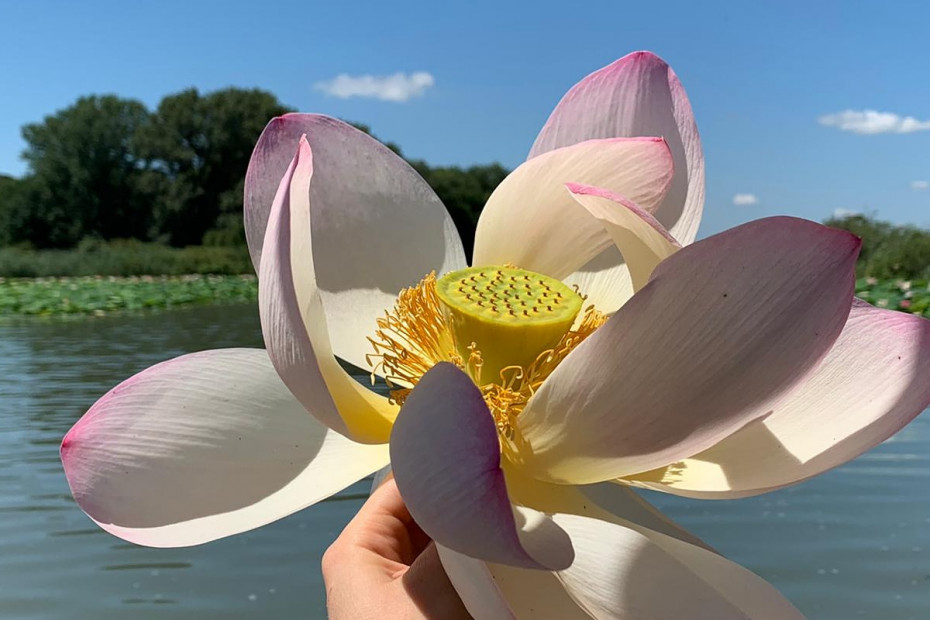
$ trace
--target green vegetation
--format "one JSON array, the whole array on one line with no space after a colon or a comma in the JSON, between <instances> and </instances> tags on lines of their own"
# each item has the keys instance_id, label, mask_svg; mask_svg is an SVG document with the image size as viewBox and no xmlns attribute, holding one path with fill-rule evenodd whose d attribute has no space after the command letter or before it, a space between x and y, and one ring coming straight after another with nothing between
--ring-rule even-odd
<instances>
[{"instance_id":1,"label":"green vegetation","mask_svg":"<svg viewBox=\"0 0 930 620\"><path fill-rule=\"evenodd\" d=\"M0 248L0 277L14 278L72 276L87 276L176 275L199 274L236 275L252 272L252 265L246 247L225 247L195 246L184 248L174 248L154 243L145 243L133 240L108 242L84 241L77 249L32 251L15 248Z\"/></svg>"},{"instance_id":2,"label":"green vegetation","mask_svg":"<svg viewBox=\"0 0 930 620\"><path fill-rule=\"evenodd\" d=\"M24 128L26 173L21 179L0 175L0 314L86 314L255 298L255 281L237 274L252 273L242 225L243 179L254 144L269 119L291 110L268 91L229 88L203 95L194 88L165 97L153 112L140 102L111 95L82 97L69 107ZM930 308L930 232L855 215L825 222L859 235L865 241L857 269L860 295L875 304L923 314ZM469 252L480 210L509 170L498 164L457 167L432 167L420 160L408 160L445 203ZM387 144L403 158L400 146ZM355 124L360 130L371 133L367 126Z\"/></svg>"},{"instance_id":3,"label":"green vegetation","mask_svg":"<svg viewBox=\"0 0 930 620\"><path fill-rule=\"evenodd\" d=\"M118 311L138 311L196 304L253 302L257 299L257 279L253 276L217 276L190 275L186 276L81 277L77 278L0 279L0 316L19 315L47 316L56 315L94 315L99 316Z\"/></svg>"},{"instance_id":4,"label":"green vegetation","mask_svg":"<svg viewBox=\"0 0 930 620\"><path fill-rule=\"evenodd\" d=\"M930 317L930 286L927 279L902 280L881 280L871 277L857 279L856 290L857 297L879 307L892 309Z\"/></svg>"},{"instance_id":5,"label":"green vegetation","mask_svg":"<svg viewBox=\"0 0 930 620\"><path fill-rule=\"evenodd\" d=\"M862 277L871 277L881 279L930 279L930 232L913 226L898 226L863 215L854 215L845 217L828 219L824 224L847 230L862 238L863 244L857 267L857 276Z\"/></svg>"},{"instance_id":6,"label":"green vegetation","mask_svg":"<svg viewBox=\"0 0 930 620\"><path fill-rule=\"evenodd\" d=\"M131 240L175 248L203 246L239 248L245 256L242 205L244 177L254 144L270 118L291 110L266 91L229 88L204 95L192 88L164 98L153 112L140 102L111 95L81 97L72 105L21 130L27 146L22 155L29 167L23 179L0 175L0 249L18 248L20 253L6 254L0 262L0 276L86 274L92 265L109 264L107 257L73 256L85 266L70 268L63 254L26 253L30 250L64 250L116 242L124 253L130 247L119 240ZM449 210L468 249L480 209L508 171L500 165L432 168L423 161L410 162L433 187ZM131 246L145 255L136 260L144 272L177 273L175 254L140 245ZM127 274L134 262L127 258L112 258L117 265L104 273ZM23 263L38 262L44 266L24 271ZM202 272L208 268L197 266L187 271ZM363 131L370 133L368 126L354 124ZM397 144L388 145L403 157ZM219 255L204 251L204 259ZM55 273L55 264L67 269Z\"/></svg>"}]
</instances>

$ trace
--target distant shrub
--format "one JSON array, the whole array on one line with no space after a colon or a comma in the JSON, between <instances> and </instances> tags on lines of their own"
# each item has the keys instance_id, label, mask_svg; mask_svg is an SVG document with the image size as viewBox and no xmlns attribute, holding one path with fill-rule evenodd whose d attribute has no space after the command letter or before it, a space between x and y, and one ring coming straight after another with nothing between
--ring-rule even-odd
<instances>
[{"instance_id":1,"label":"distant shrub","mask_svg":"<svg viewBox=\"0 0 930 620\"><path fill-rule=\"evenodd\" d=\"M857 268L857 276L862 277L911 279L930 277L930 231L926 231L913 226L898 226L863 215L852 215L841 218L829 218L825 223L830 226L847 230L862 238L863 244Z\"/></svg>"},{"instance_id":2,"label":"distant shrub","mask_svg":"<svg viewBox=\"0 0 930 620\"><path fill-rule=\"evenodd\" d=\"M74 250L30 250L15 248L0 248L0 277L103 276L203 274L234 275L252 273L253 269L246 247L198 246L176 248L133 240L116 240L107 242L87 237Z\"/></svg>"}]
</instances>

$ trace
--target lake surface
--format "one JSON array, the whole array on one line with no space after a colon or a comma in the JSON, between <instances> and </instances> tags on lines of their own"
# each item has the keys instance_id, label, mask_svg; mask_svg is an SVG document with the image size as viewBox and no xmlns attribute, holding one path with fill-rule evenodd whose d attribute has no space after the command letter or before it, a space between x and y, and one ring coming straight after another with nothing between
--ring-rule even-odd
<instances>
[{"instance_id":1,"label":"lake surface","mask_svg":"<svg viewBox=\"0 0 930 620\"><path fill-rule=\"evenodd\" d=\"M58 457L59 439L94 400L122 379L158 361L190 351L231 346L262 346L256 309L250 306L196 308L151 314L64 322L26 321L0 324L0 618L315 618L325 616L319 562L322 554L366 496L368 485L361 482L335 498L259 530L191 549L149 549L127 544L97 529L71 499ZM919 620L930 615L930 419L926 413L901 434L851 464L799 486L757 498L726 502L699 502L650 493L646 497L719 550L771 581L813 620Z\"/></svg>"}]
</instances>

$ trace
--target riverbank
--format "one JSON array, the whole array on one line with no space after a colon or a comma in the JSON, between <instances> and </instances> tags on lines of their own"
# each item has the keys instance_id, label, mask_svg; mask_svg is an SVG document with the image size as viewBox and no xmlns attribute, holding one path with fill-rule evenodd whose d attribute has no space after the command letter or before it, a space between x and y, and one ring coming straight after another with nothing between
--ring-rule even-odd
<instances>
[{"instance_id":1,"label":"riverbank","mask_svg":"<svg viewBox=\"0 0 930 620\"><path fill-rule=\"evenodd\" d=\"M94 276L26 279L20 278L0 278L0 316L100 316L117 312L129 312L171 308L180 306L253 302L257 299L257 278L253 275L195 275L176 276Z\"/></svg>"},{"instance_id":2,"label":"riverbank","mask_svg":"<svg viewBox=\"0 0 930 620\"><path fill-rule=\"evenodd\" d=\"M253 302L257 300L257 278L253 275L204 275L192 274L179 276L101 276L38 278L0 278L0 316L35 316L82 315L97 316L119 312L128 312L171 308L180 306ZM926 280L880 280L872 278L860 278L857 282L856 295L877 306L930 317L930 289Z\"/></svg>"},{"instance_id":3,"label":"riverbank","mask_svg":"<svg viewBox=\"0 0 930 620\"><path fill-rule=\"evenodd\" d=\"M193 246L177 248L155 243L146 243L135 240L116 240L108 242L88 238L74 249L42 250L33 250L9 247L0 249L0 278L31 278L99 276L120 276L125 277L147 275L157 276L164 275L209 274L234 275L252 272L252 265L247 248L243 246Z\"/></svg>"}]
</instances>

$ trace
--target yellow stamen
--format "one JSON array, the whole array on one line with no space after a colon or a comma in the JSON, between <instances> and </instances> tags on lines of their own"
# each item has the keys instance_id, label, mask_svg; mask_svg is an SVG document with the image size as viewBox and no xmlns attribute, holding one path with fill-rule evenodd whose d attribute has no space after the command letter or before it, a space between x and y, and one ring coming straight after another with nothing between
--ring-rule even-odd
<instances>
[{"instance_id":1,"label":"yellow stamen","mask_svg":"<svg viewBox=\"0 0 930 620\"><path fill-rule=\"evenodd\" d=\"M430 273L418 285L401 291L393 310L377 320L377 329L374 336L368 338L375 352L366 356L366 360L372 367L372 384L375 379L375 372L381 371L389 387L400 386L392 395L399 404L423 374L439 362L447 360L463 367L462 358L457 354L452 334L443 318L435 285L435 273Z\"/></svg>"},{"instance_id":2,"label":"yellow stamen","mask_svg":"<svg viewBox=\"0 0 930 620\"><path fill-rule=\"evenodd\" d=\"M369 339L375 350L366 359L373 368L372 379L379 370L391 390L391 400L401 405L422 376L437 363L445 361L455 364L470 376L482 392L507 447L519 449L515 421L539 386L572 350L606 321L607 317L589 305L576 321L585 297L553 278L509 266L473 268L447 274L437 282L434 272L429 274L417 285L401 292L393 310L378 319L376 333Z\"/></svg>"}]
</instances>

